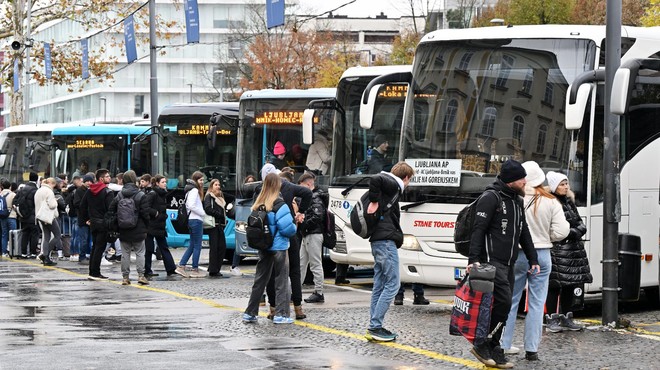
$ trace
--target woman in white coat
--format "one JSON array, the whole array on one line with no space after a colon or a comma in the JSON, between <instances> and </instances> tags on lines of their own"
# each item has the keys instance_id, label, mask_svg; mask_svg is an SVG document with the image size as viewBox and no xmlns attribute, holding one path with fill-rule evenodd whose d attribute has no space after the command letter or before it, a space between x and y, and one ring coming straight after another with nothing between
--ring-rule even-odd
<instances>
[{"instance_id":1,"label":"woman in white coat","mask_svg":"<svg viewBox=\"0 0 660 370\"><path fill-rule=\"evenodd\" d=\"M546 178L544 173L536 162L529 161L522 164L527 174L524 202L526 220L537 252L540 271L528 271L529 265L524 253L520 253L514 267L515 282L513 288L512 304L501 341L501 347L508 353L517 353L520 349L512 347L512 343L518 308L524 288L527 284L527 297L528 309L525 321L524 346L526 353L525 358L530 361L538 360L538 349L541 339L543 325L544 307L548 290L549 278L552 266L551 257L552 242L561 241L569 235L570 226L566 219L561 205L554 195L544 188L543 184Z\"/></svg>"},{"instance_id":2,"label":"woman in white coat","mask_svg":"<svg viewBox=\"0 0 660 370\"><path fill-rule=\"evenodd\" d=\"M53 177L45 179L41 183L41 187L36 191L34 200L35 208L35 219L41 230L42 234L42 238L41 253L39 257L45 266L52 266L57 264L50 259L50 252L53 250L61 249L62 245L61 237L61 233L58 221L59 212L57 208L58 204L54 194L53 189L56 185L56 181Z\"/></svg>"}]
</instances>

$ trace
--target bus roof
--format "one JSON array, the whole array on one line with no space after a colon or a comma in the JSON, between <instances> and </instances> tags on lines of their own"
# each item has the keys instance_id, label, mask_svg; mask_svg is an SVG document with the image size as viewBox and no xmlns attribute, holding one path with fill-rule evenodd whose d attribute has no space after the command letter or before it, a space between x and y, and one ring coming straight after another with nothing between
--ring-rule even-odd
<instances>
[{"instance_id":1,"label":"bus roof","mask_svg":"<svg viewBox=\"0 0 660 370\"><path fill-rule=\"evenodd\" d=\"M247 91L242 94L239 100L258 99L271 99L308 98L312 99L329 98L335 98L336 88L314 88L312 89L283 89L279 90L275 89L253 90Z\"/></svg>"},{"instance_id":2,"label":"bus roof","mask_svg":"<svg viewBox=\"0 0 660 370\"><path fill-rule=\"evenodd\" d=\"M10 126L5 128L0 132L9 133L37 132L50 132L57 128L78 126L79 124L67 122L68 123L52 123L30 124Z\"/></svg>"},{"instance_id":3,"label":"bus roof","mask_svg":"<svg viewBox=\"0 0 660 370\"><path fill-rule=\"evenodd\" d=\"M238 116L238 112L239 102L211 102L209 103L178 103L165 106L159 114L159 116L174 115L187 115L191 114L200 115L206 115L210 116L214 113L218 113L226 116L233 115Z\"/></svg>"},{"instance_id":4,"label":"bus roof","mask_svg":"<svg viewBox=\"0 0 660 370\"><path fill-rule=\"evenodd\" d=\"M378 76L392 73L403 72L408 72L412 71L412 65L390 65L386 66L375 66L363 67L359 66L355 67L350 67L342 74L341 79L355 77L374 76Z\"/></svg>"},{"instance_id":5,"label":"bus roof","mask_svg":"<svg viewBox=\"0 0 660 370\"><path fill-rule=\"evenodd\" d=\"M105 124L101 125L88 125L82 126L60 127L55 128L51 131L53 136L71 135L117 135L122 134L139 135L150 129L148 128L150 127L129 125L113 124Z\"/></svg>"},{"instance_id":6,"label":"bus roof","mask_svg":"<svg viewBox=\"0 0 660 370\"><path fill-rule=\"evenodd\" d=\"M438 41L467 40L492 39L506 39L508 38L517 39L559 38L566 39L591 39L596 41L600 44L601 40L605 38L606 30L606 26L602 25L523 25L519 26L504 26L458 29L446 29L433 31L425 35L420 42L420 44ZM634 27L622 26L621 37L648 38L652 37L656 38L660 31L660 27Z\"/></svg>"}]
</instances>

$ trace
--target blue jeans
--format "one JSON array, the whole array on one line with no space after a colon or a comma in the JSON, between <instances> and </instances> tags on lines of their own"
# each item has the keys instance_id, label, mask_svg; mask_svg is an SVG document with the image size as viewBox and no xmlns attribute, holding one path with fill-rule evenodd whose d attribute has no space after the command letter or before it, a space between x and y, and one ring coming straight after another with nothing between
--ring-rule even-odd
<instances>
[{"instance_id":1,"label":"blue jeans","mask_svg":"<svg viewBox=\"0 0 660 370\"><path fill-rule=\"evenodd\" d=\"M400 287L399 262L398 250L394 241L388 240L381 241L375 241L371 243L371 248L374 259L374 279L370 309L370 318L369 329L383 328L384 317Z\"/></svg>"},{"instance_id":2,"label":"blue jeans","mask_svg":"<svg viewBox=\"0 0 660 370\"><path fill-rule=\"evenodd\" d=\"M189 219L188 224L190 235L190 240L189 245L182 257L179 264L181 266L185 266L192 255L192 268L197 269L199 265L199 260L201 252L201 248L203 233L203 225L202 220L194 219Z\"/></svg>"},{"instance_id":3,"label":"blue jeans","mask_svg":"<svg viewBox=\"0 0 660 370\"><path fill-rule=\"evenodd\" d=\"M520 252L514 267L514 271L515 279L513 291L512 304L501 341L502 348L507 349L511 347L513 339L518 308L521 297L526 284L528 285L527 291L528 311L525 319L524 342L524 349L528 352L537 352L541 339L543 323L544 307L548 290L549 278L552 263L551 258L550 249L537 249L538 258L540 267L540 273L536 275L528 275L529 263L524 253Z\"/></svg>"},{"instance_id":4,"label":"blue jeans","mask_svg":"<svg viewBox=\"0 0 660 370\"><path fill-rule=\"evenodd\" d=\"M78 218L76 217L69 217L71 230L70 229L71 241L71 253L72 255L76 255L80 254L80 248L78 240Z\"/></svg>"},{"instance_id":5,"label":"blue jeans","mask_svg":"<svg viewBox=\"0 0 660 370\"><path fill-rule=\"evenodd\" d=\"M86 254L91 254L90 243L90 229L88 225L83 226L79 226L77 236L76 242L77 248L80 254L80 259L82 260L86 258Z\"/></svg>"},{"instance_id":6,"label":"blue jeans","mask_svg":"<svg viewBox=\"0 0 660 370\"><path fill-rule=\"evenodd\" d=\"M9 231L17 229L16 218L7 218L5 219L0 219L0 225L2 234L1 236L2 254L7 254L7 249L9 237Z\"/></svg>"}]
</instances>

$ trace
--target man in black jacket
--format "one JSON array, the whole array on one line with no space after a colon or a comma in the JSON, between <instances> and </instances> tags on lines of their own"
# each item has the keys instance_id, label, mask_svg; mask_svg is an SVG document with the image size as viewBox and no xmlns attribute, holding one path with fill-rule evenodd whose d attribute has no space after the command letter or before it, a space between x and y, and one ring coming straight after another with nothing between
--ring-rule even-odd
<instances>
[{"instance_id":1,"label":"man in black jacket","mask_svg":"<svg viewBox=\"0 0 660 370\"><path fill-rule=\"evenodd\" d=\"M108 279L101 274L100 267L104 252L109 239L108 229L106 223L106 215L114 198L114 193L107 186L111 179L109 171L105 169L98 169L96 173L97 182L91 185L89 189L82 198L79 210L79 223L82 222L90 227L93 241L92 250L89 263L89 280Z\"/></svg>"},{"instance_id":2,"label":"man in black jacket","mask_svg":"<svg viewBox=\"0 0 660 370\"><path fill-rule=\"evenodd\" d=\"M394 341L398 335L383 327L384 317L400 287L398 248L403 244L403 233L400 226L400 220L399 197L407 186L414 175L414 168L402 161L393 166L390 172L383 172L371 178L369 186L369 205L367 209L368 214L380 213L380 217L370 238L371 248L374 259L374 280L372 292L370 311L370 321L366 336L368 340L383 341ZM388 210L387 205L391 205Z\"/></svg>"},{"instance_id":3,"label":"man in black jacket","mask_svg":"<svg viewBox=\"0 0 660 370\"><path fill-rule=\"evenodd\" d=\"M511 306L514 278L512 266L517 259L519 243L530 263L530 273L537 274L540 270L536 251L526 221L522 198L524 194L526 172L520 163L514 160L507 160L502 166L496 181L487 187L485 192L479 199L476 206L476 216L474 221L467 269L469 273L472 266L481 263L489 263L496 267L493 295L494 299L491 316L490 329L491 339L483 343L475 343L471 352L486 365L502 368L509 368L513 366L506 358L500 344L500 340Z\"/></svg>"},{"instance_id":4,"label":"man in black jacket","mask_svg":"<svg viewBox=\"0 0 660 370\"><path fill-rule=\"evenodd\" d=\"M26 183L14 199L14 204L20 212L19 218L22 226L21 231L22 236L21 241L21 249L23 257L36 258L36 250L40 233L40 230L35 221L35 208L34 197L37 190L37 182L39 177L36 172L29 172L29 182Z\"/></svg>"},{"instance_id":5,"label":"man in black jacket","mask_svg":"<svg viewBox=\"0 0 660 370\"><path fill-rule=\"evenodd\" d=\"M306 172L298 179L299 185L309 188L313 193L311 205L304 214L304 219L300 225L299 230L302 236L302 241L300 251L300 268L301 274L307 271L308 264L313 275L315 290L308 298L303 300L307 303L324 303L323 287L324 275L322 261L323 233L325 229L326 212L328 200L327 195L315 186L315 176L310 172Z\"/></svg>"}]
</instances>

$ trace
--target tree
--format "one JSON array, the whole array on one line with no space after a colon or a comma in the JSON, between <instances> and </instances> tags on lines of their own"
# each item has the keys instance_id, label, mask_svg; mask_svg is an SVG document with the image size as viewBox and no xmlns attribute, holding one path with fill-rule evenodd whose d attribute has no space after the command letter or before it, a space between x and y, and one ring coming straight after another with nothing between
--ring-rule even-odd
<instances>
[{"instance_id":1,"label":"tree","mask_svg":"<svg viewBox=\"0 0 660 370\"><path fill-rule=\"evenodd\" d=\"M319 73L317 87L336 87L338 84L342 74L347 69L361 64L361 53L355 49L355 48L347 37L340 36L334 38L334 45L331 52L331 56L323 61Z\"/></svg>"},{"instance_id":2,"label":"tree","mask_svg":"<svg viewBox=\"0 0 660 370\"><path fill-rule=\"evenodd\" d=\"M472 24L473 27L482 27L493 26L490 20L497 19L502 19L506 21L508 14L510 0L498 0L498 2L493 6L486 9L476 16Z\"/></svg>"},{"instance_id":3,"label":"tree","mask_svg":"<svg viewBox=\"0 0 660 370\"><path fill-rule=\"evenodd\" d=\"M412 64L416 47L422 36L412 32L408 32L396 37L393 46L389 61L389 64L398 65Z\"/></svg>"},{"instance_id":4,"label":"tree","mask_svg":"<svg viewBox=\"0 0 660 370\"><path fill-rule=\"evenodd\" d=\"M106 35L111 33L123 34L122 20L127 16L134 13L134 20L137 44L149 43L148 36L140 37L138 32L148 30L148 9L145 4L117 2L113 0L41 0L35 0L29 3L25 0L4 0L0 6L0 41L9 39L19 42L23 45L31 45L30 52L31 70L26 74L24 62L26 50L23 46L17 51L11 51L0 64L1 79L9 92L12 115L11 125L23 123L23 88L13 94L13 66L15 59L19 60L19 76L20 86L26 86L25 76L30 75L32 80L40 86L51 84L68 85L68 91L82 90L91 80L82 80L82 55L79 42L83 35L72 35L70 40L64 42L51 40L35 40L35 34L27 35L27 18L30 11L30 27L32 31L53 21L71 22L81 28L83 34L89 35L95 30L103 31ZM123 38L117 39L108 37L106 42L98 43L98 47L89 50L89 73L99 82L112 79L115 67L119 61L114 57L110 57L106 53L109 48L124 48ZM43 42L51 41L51 55L53 66L53 74L51 79L47 79L44 73L44 51ZM163 22L157 18L158 26L160 30L176 26L177 22ZM159 36L170 37L168 33L159 31Z\"/></svg>"},{"instance_id":5,"label":"tree","mask_svg":"<svg viewBox=\"0 0 660 370\"><path fill-rule=\"evenodd\" d=\"M507 22L515 25L538 24L569 24L571 19L572 9L574 4L574 0L511 0L510 3L508 15L506 19Z\"/></svg>"},{"instance_id":6,"label":"tree","mask_svg":"<svg viewBox=\"0 0 660 370\"><path fill-rule=\"evenodd\" d=\"M645 12L641 20L642 25L647 27L656 26L660 26L660 0L650 0L650 4L645 10Z\"/></svg>"},{"instance_id":7,"label":"tree","mask_svg":"<svg viewBox=\"0 0 660 370\"><path fill-rule=\"evenodd\" d=\"M606 24L606 6L607 0L583 0L575 3L572 19L572 23L577 24L602 25ZM645 10L649 7L649 0L622 0L622 25L641 26Z\"/></svg>"}]
</instances>

